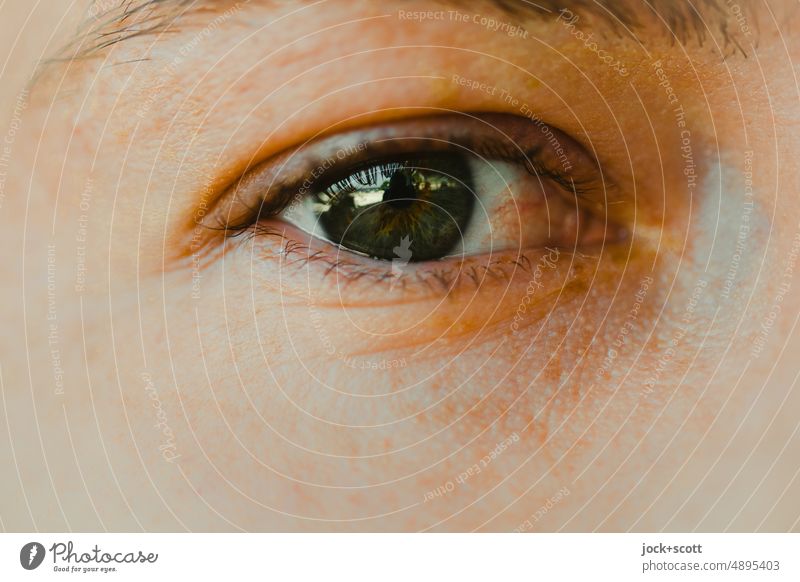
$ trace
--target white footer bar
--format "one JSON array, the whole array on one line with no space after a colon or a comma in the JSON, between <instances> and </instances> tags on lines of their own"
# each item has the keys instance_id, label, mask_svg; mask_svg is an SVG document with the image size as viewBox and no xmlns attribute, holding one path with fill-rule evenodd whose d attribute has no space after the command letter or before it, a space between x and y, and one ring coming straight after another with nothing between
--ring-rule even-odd
<instances>
[{"instance_id":1,"label":"white footer bar","mask_svg":"<svg viewBox=\"0 0 800 582\"><path fill-rule=\"evenodd\" d=\"M384 581L421 582L431 580L479 581L496 580L662 580L721 581L735 580L800 581L800 534L376 534L63 534L0 534L0 580L171 580L185 580L193 574L203 580L221 578L227 580L267 580Z\"/></svg>"}]
</instances>

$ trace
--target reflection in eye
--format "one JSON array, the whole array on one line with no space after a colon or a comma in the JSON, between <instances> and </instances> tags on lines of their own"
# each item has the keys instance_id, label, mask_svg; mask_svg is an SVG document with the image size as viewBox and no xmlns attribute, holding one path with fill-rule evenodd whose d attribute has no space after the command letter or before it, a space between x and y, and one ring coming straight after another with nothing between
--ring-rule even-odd
<instances>
[{"instance_id":1,"label":"reflection in eye","mask_svg":"<svg viewBox=\"0 0 800 582\"><path fill-rule=\"evenodd\" d=\"M287 249L282 254L305 252L308 260L324 261L337 270L344 264L359 265L356 277L374 265L377 279L387 277L386 269L378 267L396 259L422 264L443 265L451 258L480 259L488 265L503 256L502 262L513 263L525 250L540 250L546 247L576 250L593 245L618 242L625 232L609 221L607 199L614 186L605 181L598 164L578 143L554 128L546 132L522 117L501 114L449 115L416 119L334 134L286 152L262 163L242 178L217 215L226 234L272 235L284 241Z\"/></svg>"},{"instance_id":2,"label":"reflection in eye","mask_svg":"<svg viewBox=\"0 0 800 582\"><path fill-rule=\"evenodd\" d=\"M470 221L474 208L473 177L468 160L460 154L440 154L423 158L383 162L366 166L336 181L310 198L312 209L322 228L324 236L334 243L379 259L390 260L398 256L395 247L414 248L408 259L415 261L438 259L452 252L462 239L462 233Z\"/></svg>"}]
</instances>

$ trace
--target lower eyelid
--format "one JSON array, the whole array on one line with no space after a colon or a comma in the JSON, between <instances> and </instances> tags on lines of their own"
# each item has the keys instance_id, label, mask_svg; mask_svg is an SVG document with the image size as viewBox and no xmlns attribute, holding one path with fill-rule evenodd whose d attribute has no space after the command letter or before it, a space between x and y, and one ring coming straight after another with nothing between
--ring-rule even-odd
<instances>
[{"instance_id":1,"label":"lower eyelid","mask_svg":"<svg viewBox=\"0 0 800 582\"><path fill-rule=\"evenodd\" d=\"M598 258L561 249L529 249L518 252L503 252L487 255L408 264L400 266L350 254L329 243L316 239L293 227L277 221L270 221L259 226L242 250L253 254L248 260L263 262L266 276L274 280L277 267L283 291L292 294L308 293L309 286L322 297L328 297L334 304L358 307L393 305L434 300L468 298L477 294L495 294L538 278L536 288L544 293L557 292L570 282L583 278L587 272L596 268Z\"/></svg>"},{"instance_id":2,"label":"lower eyelid","mask_svg":"<svg viewBox=\"0 0 800 582\"><path fill-rule=\"evenodd\" d=\"M281 242L270 236L274 252L289 243L294 247L287 256L273 254L273 260L247 257L248 262L260 268L250 271L255 278L252 284L257 289L260 277L289 302L310 303L320 309L331 309L341 317L368 331L372 340L370 350L417 349L441 341L472 341L480 335L481 341L493 337L504 338L517 333L534 334L556 314L571 318L572 308L585 300L587 289L612 288L618 271L608 257L589 257L550 249L530 250L519 256L501 256L486 264L493 271L475 281L467 273L468 265L451 262L445 267L451 278L461 270L460 279L452 290L438 278L434 267L420 263L407 277L408 286L391 289L387 280L379 281L390 269L364 270L363 265L335 266L335 255L308 260L299 242L287 238ZM252 252L262 252L257 246ZM267 243L262 239L255 244Z\"/></svg>"}]
</instances>

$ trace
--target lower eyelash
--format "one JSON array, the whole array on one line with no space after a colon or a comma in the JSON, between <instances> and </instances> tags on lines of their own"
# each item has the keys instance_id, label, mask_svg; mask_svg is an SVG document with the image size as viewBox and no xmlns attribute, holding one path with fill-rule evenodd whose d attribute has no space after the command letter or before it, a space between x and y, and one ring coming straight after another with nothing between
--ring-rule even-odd
<instances>
[{"instance_id":1,"label":"lower eyelash","mask_svg":"<svg viewBox=\"0 0 800 582\"><path fill-rule=\"evenodd\" d=\"M346 281L353 282L368 276L376 282L385 282L393 278L399 278L389 269L360 265L354 261L349 261L322 251L312 251L308 245L288 236L281 230L272 226L257 223L247 227L239 228L236 232L228 234L228 238L239 238L239 242L243 244L256 238L269 237L278 238L281 242L281 248L276 252L272 252L265 258L283 261L283 265L303 267L313 263L324 263L329 267L325 269L324 278L334 273L344 276Z\"/></svg>"},{"instance_id":2,"label":"lower eyelash","mask_svg":"<svg viewBox=\"0 0 800 582\"><path fill-rule=\"evenodd\" d=\"M283 265L301 269L315 263L321 263L327 266L323 274L323 279L335 274L338 282L344 282L346 287L366 279L369 283L397 287L404 291L412 284L425 288L432 292L449 294L461 289L463 284L472 284L478 290L487 278L495 280L510 280L514 271L532 274L532 264L529 258L522 254L513 259L506 257L493 260L485 265L470 265L465 267L460 263L453 266L447 266L442 262L431 262L435 267L425 267L422 262L414 268L412 273L394 273L390 262L386 267L376 266L367 266L354 261L350 261L323 251L312 251L308 245L290 237L274 226L255 224L246 231L233 236L245 235L238 241L242 243L263 237L271 237L279 239L281 244L280 250L271 252L267 258L281 261Z\"/></svg>"}]
</instances>

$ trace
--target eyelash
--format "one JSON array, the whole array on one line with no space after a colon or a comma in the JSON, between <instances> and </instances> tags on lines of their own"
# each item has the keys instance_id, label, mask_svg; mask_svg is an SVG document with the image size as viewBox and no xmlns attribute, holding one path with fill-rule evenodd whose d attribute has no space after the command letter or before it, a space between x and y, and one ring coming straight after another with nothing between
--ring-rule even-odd
<instances>
[{"instance_id":1,"label":"eyelash","mask_svg":"<svg viewBox=\"0 0 800 582\"><path fill-rule=\"evenodd\" d=\"M476 289L480 288L482 280L488 277L495 280L510 280L514 272L533 274L533 262L525 253L521 253L514 258L506 257L495 259L487 264L469 265L467 261L462 261L448 268L444 262L435 262L436 267L416 270L413 274L404 273L394 274L390 266L385 267L364 265L321 251L312 251L308 245L288 237L278 229L270 226L256 225L243 240L252 240L258 237L275 237L282 241L282 248L277 254L284 260L296 254L299 259L283 262L284 265L297 266L299 270L311 263L323 263L328 266L323 273L323 279L335 274L340 278L336 281L344 283L344 290L349 285L365 278L376 284L387 284L399 285L404 289L411 280L435 293L450 293L460 290L463 283L472 283ZM564 251L561 254L578 258L589 258L581 253Z\"/></svg>"},{"instance_id":2,"label":"eyelash","mask_svg":"<svg viewBox=\"0 0 800 582\"><path fill-rule=\"evenodd\" d=\"M404 288L413 276L416 283L448 292L454 290L465 281L471 281L478 287L483 277L510 278L512 271L527 270L531 262L522 253L513 258L505 257L464 268L465 261L447 263L435 261L401 274L393 272L390 264L376 261L369 265L340 257L341 253L331 253L320 250L312 251L309 246L287 235L285 231L264 222L279 217L291 204L319 189L320 185L342 184L360 168L393 156L391 151L382 155L376 154L362 160L354 161L342 160L343 168L339 179L325 172L309 182L307 177L273 187L269 197L262 197L238 224L227 222L220 218L220 224L213 229L223 231L225 239L235 239L242 244L262 238L276 238L282 242L280 251L271 250L269 258L285 261L289 257L299 257L286 264L297 265L299 269L313 263L325 263L324 278L334 273L346 284L367 278L373 283L399 285ZM465 139L452 137L445 143L452 144L449 151L457 151L462 148L488 160L508 162L520 165L530 174L543 181L549 180L567 195L583 199L590 193L609 186L595 176L580 180L545 165L539 146L526 151L507 143L476 142L467 144ZM324 160L314 159L309 167L317 167Z\"/></svg>"},{"instance_id":3,"label":"eyelash","mask_svg":"<svg viewBox=\"0 0 800 582\"><path fill-rule=\"evenodd\" d=\"M381 157L388 158L390 154L371 158L345 168L346 172L341 179L329 179L324 173L310 183L300 180L290 183L278 185L277 190L269 198L262 198L256 207L252 207L246 217L239 223L220 222L216 228L224 232L227 238L239 237L251 230L261 221L279 216L297 196L301 189L311 192L322 183L339 184L346 187L351 175L358 172L358 168L378 163ZM539 147L526 151L503 144L492 144L480 143L470 147L460 142L459 146L473 152L487 160L503 161L522 165L528 173L542 180L550 180L561 188L566 193L585 199L587 194L596 190L601 186L596 179L577 180L573 177L547 166L541 161ZM318 166L323 160L313 160L313 166ZM451 138L449 143L458 143L455 138ZM256 229L252 234L260 234Z\"/></svg>"}]
</instances>

